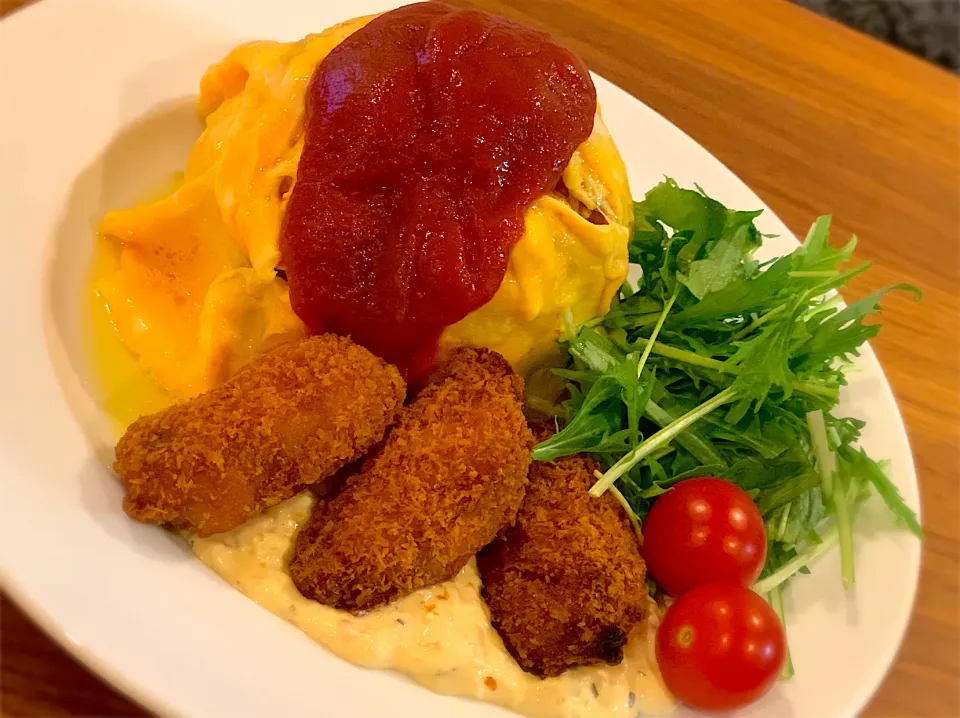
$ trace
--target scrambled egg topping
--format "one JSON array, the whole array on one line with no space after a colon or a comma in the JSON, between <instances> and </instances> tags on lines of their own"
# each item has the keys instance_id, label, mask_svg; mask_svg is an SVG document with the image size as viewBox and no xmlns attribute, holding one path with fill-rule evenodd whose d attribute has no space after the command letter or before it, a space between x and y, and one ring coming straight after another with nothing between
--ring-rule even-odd
<instances>
[{"instance_id":1,"label":"scrambled egg topping","mask_svg":"<svg viewBox=\"0 0 960 718\"><path fill-rule=\"evenodd\" d=\"M280 228L287 198L294 183L303 143L304 97L312 70L339 42L368 22L370 17L355 19L294 43L254 42L240 46L206 72L201 81L199 107L207 126L191 151L180 187L161 200L106 214L99 229L108 243L120 244L115 259L98 270L97 291L107 306L120 339L158 383L177 396L191 396L217 385L255 354L275 344L304 334L306 329L291 309L278 248ZM525 215L525 233L512 252L504 281L491 302L446 330L441 339L441 351L461 344L486 346L503 354L525 376L560 359L556 341L568 309L576 323L605 312L627 272L627 244L632 222L632 205L624 165L598 113L592 136L575 152L558 191L537 200Z\"/></svg>"}]
</instances>

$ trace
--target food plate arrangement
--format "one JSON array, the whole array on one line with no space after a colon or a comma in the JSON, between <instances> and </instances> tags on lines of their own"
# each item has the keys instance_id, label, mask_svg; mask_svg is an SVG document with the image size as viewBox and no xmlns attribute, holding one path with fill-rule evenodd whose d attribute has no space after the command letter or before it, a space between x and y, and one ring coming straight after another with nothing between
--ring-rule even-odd
<instances>
[{"instance_id":1,"label":"food plate arrangement","mask_svg":"<svg viewBox=\"0 0 960 718\"><path fill-rule=\"evenodd\" d=\"M50 633L108 679L157 712L195 715L340 714L493 715L505 708L532 716L694 715L693 707L738 709L736 715L854 715L884 676L910 614L919 563L916 481L897 408L869 347L881 294L844 307L832 293L862 268L850 260L854 245L829 241L829 219L816 219L802 247L750 191L715 159L644 105L597 77L548 36L499 18L440 5L341 8L320 4L98 2L84 7L48 0L0 25L4 68L23 63L42 36L81 72L81 84L49 64L28 76L4 72L3 219L5 245L18 269L3 287L7 305L0 443L4 586ZM93 27L115 39L108 48L89 44Z\"/></svg>"}]
</instances>

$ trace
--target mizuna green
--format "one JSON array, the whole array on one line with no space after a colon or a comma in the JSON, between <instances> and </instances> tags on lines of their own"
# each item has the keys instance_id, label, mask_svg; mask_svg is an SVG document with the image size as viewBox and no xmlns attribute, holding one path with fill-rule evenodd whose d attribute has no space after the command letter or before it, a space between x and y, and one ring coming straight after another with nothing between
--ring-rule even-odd
<instances>
[{"instance_id":1,"label":"mizuna green","mask_svg":"<svg viewBox=\"0 0 960 718\"><path fill-rule=\"evenodd\" d=\"M830 217L817 218L801 246L790 254L762 264L752 257L764 239L753 223L760 212L732 211L698 189L684 189L668 178L634 204L635 228L629 246L630 262L643 270L637 290L625 282L607 314L575 328L569 320L562 342L568 359L566 367L555 372L567 380L568 397L558 410L558 433L534 448L533 459L546 461L583 451L595 456L603 468L590 492L595 497L612 490L634 520L642 520L656 497L684 478L709 475L726 478L747 491L765 519L769 545L764 571L754 587L780 612L782 585L835 543L840 546L843 584L854 585L853 531L857 513L864 500L875 491L903 525L922 539L922 528L879 463L856 445L864 422L834 414L851 360L881 326L863 321L879 313L881 298L889 291L920 292L910 285L896 284L845 306L834 291L869 268L867 262L849 266L856 239L837 249L829 244Z\"/></svg>"}]
</instances>

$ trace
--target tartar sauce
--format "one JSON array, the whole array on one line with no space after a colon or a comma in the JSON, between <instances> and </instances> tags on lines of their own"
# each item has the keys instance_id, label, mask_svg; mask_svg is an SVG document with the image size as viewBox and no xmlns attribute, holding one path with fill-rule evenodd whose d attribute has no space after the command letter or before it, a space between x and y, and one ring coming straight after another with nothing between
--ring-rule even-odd
<instances>
[{"instance_id":1,"label":"tartar sauce","mask_svg":"<svg viewBox=\"0 0 960 718\"><path fill-rule=\"evenodd\" d=\"M630 637L621 665L583 667L543 680L524 672L506 651L497 632L492 628L487 608L480 595L481 581L473 560L451 581L416 592L379 609L357 617L304 598L292 582L287 567L298 526L308 518L315 498L307 491L268 511L232 532L190 540L196 555L224 579L272 613L292 623L335 654L358 665L399 671L435 692L492 702L534 718L621 718L668 713L676 703L664 686L655 662L653 640L660 613L652 600L648 618Z\"/></svg>"}]
</instances>

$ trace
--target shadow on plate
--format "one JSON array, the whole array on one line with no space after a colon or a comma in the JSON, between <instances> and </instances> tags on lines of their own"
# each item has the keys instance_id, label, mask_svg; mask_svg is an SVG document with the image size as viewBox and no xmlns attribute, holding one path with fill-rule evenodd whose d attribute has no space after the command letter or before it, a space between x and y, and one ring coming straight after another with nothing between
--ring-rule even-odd
<instances>
[{"instance_id":1,"label":"shadow on plate","mask_svg":"<svg viewBox=\"0 0 960 718\"><path fill-rule=\"evenodd\" d=\"M123 491L120 483L105 467L98 456L92 454L79 473L79 497L82 507L94 520L95 524L112 538L152 561L170 562L189 558L193 555L186 541L171 531L157 531L156 527L142 524L128 518L121 510Z\"/></svg>"}]
</instances>

